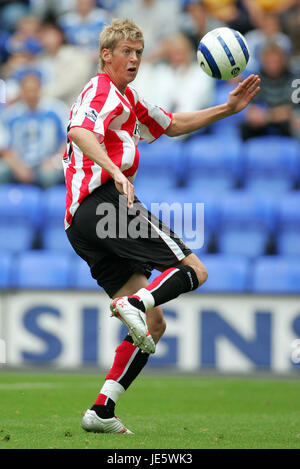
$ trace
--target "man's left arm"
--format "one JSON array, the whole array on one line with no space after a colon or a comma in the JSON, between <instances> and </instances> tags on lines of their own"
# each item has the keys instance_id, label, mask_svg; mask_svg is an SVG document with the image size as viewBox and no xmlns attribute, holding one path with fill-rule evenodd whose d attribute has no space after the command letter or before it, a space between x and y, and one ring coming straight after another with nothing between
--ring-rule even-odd
<instances>
[{"instance_id":1,"label":"man's left arm","mask_svg":"<svg viewBox=\"0 0 300 469\"><path fill-rule=\"evenodd\" d=\"M257 94L260 89L259 84L261 79L256 75L251 75L247 78L238 84L238 85L229 95L227 103L212 107L203 110L191 112L174 113L172 123L165 133L171 137L177 136L192 132L231 115L239 112L247 106Z\"/></svg>"}]
</instances>

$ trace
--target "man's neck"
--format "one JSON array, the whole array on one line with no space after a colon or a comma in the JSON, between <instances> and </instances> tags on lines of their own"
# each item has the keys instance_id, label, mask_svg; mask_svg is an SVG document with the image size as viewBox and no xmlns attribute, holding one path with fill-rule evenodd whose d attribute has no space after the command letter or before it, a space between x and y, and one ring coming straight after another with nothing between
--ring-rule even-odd
<instances>
[{"instance_id":1,"label":"man's neck","mask_svg":"<svg viewBox=\"0 0 300 469\"><path fill-rule=\"evenodd\" d=\"M106 74L122 94L124 95L127 87L127 83L120 83L117 77L115 77L111 70L107 67L105 67L105 69L101 72Z\"/></svg>"}]
</instances>

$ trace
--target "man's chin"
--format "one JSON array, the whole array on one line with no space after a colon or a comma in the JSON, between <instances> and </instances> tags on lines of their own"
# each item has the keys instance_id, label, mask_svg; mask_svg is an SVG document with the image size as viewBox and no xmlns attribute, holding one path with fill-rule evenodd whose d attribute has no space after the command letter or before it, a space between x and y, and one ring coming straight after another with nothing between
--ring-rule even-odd
<instances>
[{"instance_id":1,"label":"man's chin","mask_svg":"<svg viewBox=\"0 0 300 469\"><path fill-rule=\"evenodd\" d=\"M128 82L131 82L135 79L137 75L137 71L133 71L135 72L128 72L127 75L129 80L131 80Z\"/></svg>"}]
</instances>

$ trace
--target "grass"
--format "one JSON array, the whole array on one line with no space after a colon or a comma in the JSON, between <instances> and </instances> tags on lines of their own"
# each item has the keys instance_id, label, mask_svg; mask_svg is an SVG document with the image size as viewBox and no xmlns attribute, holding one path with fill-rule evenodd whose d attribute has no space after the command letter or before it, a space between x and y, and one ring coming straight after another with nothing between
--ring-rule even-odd
<instances>
[{"instance_id":1,"label":"grass","mask_svg":"<svg viewBox=\"0 0 300 469\"><path fill-rule=\"evenodd\" d=\"M94 448L119 449L165 449L278 448L300 448L300 409L299 404L300 382L295 380L205 377L142 375L121 398L116 413L128 427L133 431L135 435L113 435L85 433L81 428L80 423L84 411L91 406L103 381L103 377L96 374L4 372L0 372L0 449Z\"/></svg>"}]
</instances>

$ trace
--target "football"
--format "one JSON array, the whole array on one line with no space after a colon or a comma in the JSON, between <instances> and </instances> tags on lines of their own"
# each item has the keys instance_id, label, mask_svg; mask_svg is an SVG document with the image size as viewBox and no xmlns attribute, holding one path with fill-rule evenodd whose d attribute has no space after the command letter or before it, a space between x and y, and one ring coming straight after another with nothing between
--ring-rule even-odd
<instances>
[{"instance_id":1,"label":"football","mask_svg":"<svg viewBox=\"0 0 300 469\"><path fill-rule=\"evenodd\" d=\"M239 75L245 68L249 59L249 50L245 39L242 34L235 30L227 27L220 27L208 32L201 40L198 47L197 55L197 59L200 66L205 73L212 77L223 80L229 80Z\"/></svg>"}]
</instances>

